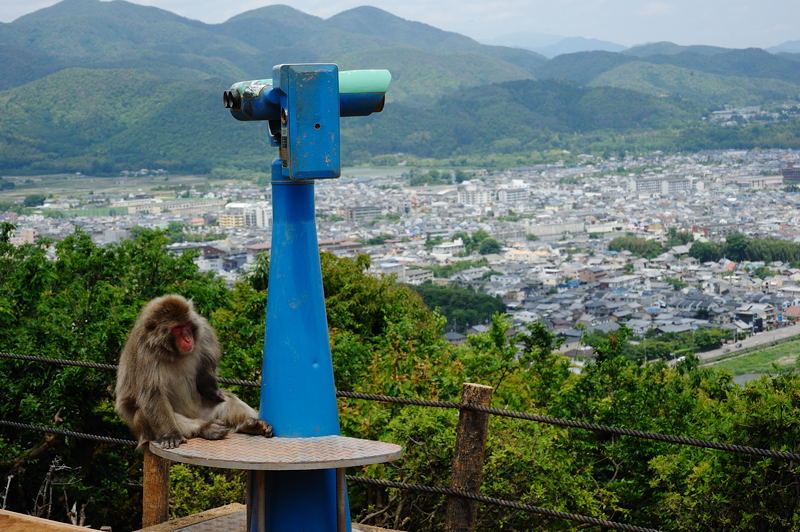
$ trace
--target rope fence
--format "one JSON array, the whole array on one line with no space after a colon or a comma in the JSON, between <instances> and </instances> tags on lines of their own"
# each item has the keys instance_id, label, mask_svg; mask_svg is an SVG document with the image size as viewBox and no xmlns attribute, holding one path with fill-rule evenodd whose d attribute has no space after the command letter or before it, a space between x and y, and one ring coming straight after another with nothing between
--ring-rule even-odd
<instances>
[{"instance_id":1,"label":"rope fence","mask_svg":"<svg viewBox=\"0 0 800 532\"><path fill-rule=\"evenodd\" d=\"M553 425L664 442L730 452L791 461L800 461L800 453L794 453L712 441L680 436L658 433L594 423L552 417L459 402L404 398L377 394L343 391L336 391L337 397L398 404L438 408L465 409L482 412L497 416L513 418ZM117 370L117 365L26 355L4 352L0 352L0 358L5 358L108 370ZM217 380L224 384L254 387L260 387L260 381L220 378Z\"/></svg>"},{"instance_id":2,"label":"rope fence","mask_svg":"<svg viewBox=\"0 0 800 532\"><path fill-rule=\"evenodd\" d=\"M457 496L483 503L510 508L549 517L570 520L586 524L600 526L611 529L635 532L659 532L658 530L575 514L542 508L532 505L497 498L461 490L377 479L350 475L344 475L347 481L356 483L388 488L403 489L447 496ZM0 420L0 427L6 427L52 434L57 434L80 439L84 439L129 446L136 446L137 442L133 440L116 438L66 430L53 427L36 425Z\"/></svg>"},{"instance_id":3,"label":"rope fence","mask_svg":"<svg viewBox=\"0 0 800 532\"><path fill-rule=\"evenodd\" d=\"M336 391L337 397L436 408L466 409L504 417L526 420L558 426L580 429L724 451L792 461L800 461L800 454L711 441L651 432L514 411L468 403L404 398L377 394L343 391ZM505 507L548 517L568 520L588 525L633 532L658 532L657 530L576 514L542 508L532 505L496 498L468 491L376 479L356 476L346 475L348 481L381 487L409 490L447 496L454 496L482 503ZM137 446L137 441L78 432L57 428L0 420L0 427L5 427L35 431L128 446ZM0 359L4 358L105 370L117 370L117 365L0 352ZM253 387L260 387L259 381L219 378L220 383Z\"/></svg>"},{"instance_id":4,"label":"rope fence","mask_svg":"<svg viewBox=\"0 0 800 532\"><path fill-rule=\"evenodd\" d=\"M458 403L459 402L410 399L381 395L352 392L337 392L337 396L344 397L409 405L446 408L467 409L500 416L538 422L553 425L634 437L664 442L759 456L792 461L800 461L800 453L793 453L711 441L679 436L644 431L602 424L592 423L513 411L479 405Z\"/></svg>"},{"instance_id":5,"label":"rope fence","mask_svg":"<svg viewBox=\"0 0 800 532\"><path fill-rule=\"evenodd\" d=\"M439 495L456 496L484 503L511 508L521 511L542 515L549 517L569 520L591 525L613 529L634 532L660 532L656 529L646 528L582 515L547 509L527 504L500 499L466 491L399 482L389 481L349 475L345 475L345 479L348 481L381 487L402 489L430 493Z\"/></svg>"},{"instance_id":6,"label":"rope fence","mask_svg":"<svg viewBox=\"0 0 800 532\"><path fill-rule=\"evenodd\" d=\"M21 423L4 420L0 420L0 426L40 432L53 434L57 434L80 439L85 439L121 445L137 446L137 442L134 440L117 438L99 435L90 434L63 429L55 427L43 426Z\"/></svg>"}]
</instances>

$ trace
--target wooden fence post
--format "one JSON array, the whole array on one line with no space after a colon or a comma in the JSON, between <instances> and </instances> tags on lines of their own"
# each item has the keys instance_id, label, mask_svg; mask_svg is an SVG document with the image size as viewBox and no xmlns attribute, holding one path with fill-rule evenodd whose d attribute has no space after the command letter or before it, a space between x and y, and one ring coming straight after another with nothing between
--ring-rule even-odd
<instances>
[{"instance_id":1,"label":"wooden fence post","mask_svg":"<svg viewBox=\"0 0 800 532\"><path fill-rule=\"evenodd\" d=\"M149 448L145 446L144 450L142 528L165 522L168 517L169 495L169 471L171 462L150 452Z\"/></svg>"},{"instance_id":2,"label":"wooden fence post","mask_svg":"<svg viewBox=\"0 0 800 532\"><path fill-rule=\"evenodd\" d=\"M452 470L451 488L478 493L481 487L489 414L462 408L459 416ZM449 496L447 506L445 531L450 532L468 532L475 529L477 517L477 502L457 496ZM484 385L463 383L461 404L475 404L485 406L491 406L492 388Z\"/></svg>"}]
</instances>

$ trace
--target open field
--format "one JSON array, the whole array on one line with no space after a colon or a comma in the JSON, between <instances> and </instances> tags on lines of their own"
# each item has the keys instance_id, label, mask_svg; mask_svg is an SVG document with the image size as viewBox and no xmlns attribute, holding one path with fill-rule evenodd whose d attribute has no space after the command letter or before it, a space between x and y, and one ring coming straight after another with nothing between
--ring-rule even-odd
<instances>
[{"instance_id":1,"label":"open field","mask_svg":"<svg viewBox=\"0 0 800 532\"><path fill-rule=\"evenodd\" d=\"M731 371L734 375L738 375L754 373L765 373L773 371L773 364L781 368L789 368L795 366L800 355L800 340L793 340L761 350L753 351L738 357L728 359L712 365L714 367Z\"/></svg>"},{"instance_id":2,"label":"open field","mask_svg":"<svg viewBox=\"0 0 800 532\"><path fill-rule=\"evenodd\" d=\"M697 354L702 364L711 364L743 355L758 350L766 349L767 347L795 339L800 339L800 324L793 324L753 335L740 340L735 344L728 344L712 350L703 352Z\"/></svg>"},{"instance_id":3,"label":"open field","mask_svg":"<svg viewBox=\"0 0 800 532\"><path fill-rule=\"evenodd\" d=\"M27 195L40 193L55 197L73 197L90 194L114 193L118 194L136 192L154 193L165 197L174 197L173 190L153 190L160 188L168 188L205 184L232 183L232 181L220 181L210 182L206 176L184 175L151 176L131 177L98 177L70 174L59 174L55 175L29 176L5 176L4 179L15 184L14 189L0 191L0 201L15 201L24 199Z\"/></svg>"},{"instance_id":4,"label":"open field","mask_svg":"<svg viewBox=\"0 0 800 532\"><path fill-rule=\"evenodd\" d=\"M100 177L77 174L54 174L49 175L15 176L0 176L16 185L13 189L0 190L0 202L19 201L32 194L43 194L57 198L62 197L74 197L92 194L150 193L157 197L168 198L174 197L174 189L193 185L218 186L232 185L240 181L229 179L225 180L211 179L204 175L154 175L130 177ZM342 169L342 176L346 178L359 178L364 177L383 178L400 176L405 169L401 167L353 167ZM265 172L269 171L268 165L265 165Z\"/></svg>"}]
</instances>

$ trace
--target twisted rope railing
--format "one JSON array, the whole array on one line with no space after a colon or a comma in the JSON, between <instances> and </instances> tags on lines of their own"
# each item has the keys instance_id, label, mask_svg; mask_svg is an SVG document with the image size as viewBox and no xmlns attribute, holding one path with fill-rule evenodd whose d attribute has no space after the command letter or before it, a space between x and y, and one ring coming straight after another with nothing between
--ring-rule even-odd
<instances>
[{"instance_id":1,"label":"twisted rope railing","mask_svg":"<svg viewBox=\"0 0 800 532\"><path fill-rule=\"evenodd\" d=\"M655 529L647 528L576 514L547 509L527 504L500 499L466 491L399 482L389 481L357 476L345 475L346 480L354 482L383 487L412 490L440 495L457 496L473 500L478 502L496 505L555 518L564 519L601 527L632 532L660 532Z\"/></svg>"},{"instance_id":2,"label":"twisted rope railing","mask_svg":"<svg viewBox=\"0 0 800 532\"><path fill-rule=\"evenodd\" d=\"M536 414L526 413L473 404L467 404L450 401L438 401L404 398L355 392L344 392L338 391L337 396L351 398L430 407L465 409L488 413L494 415L532 421L559 426L581 429L653 440L658 441L692 446L792 461L800 461L800 453L793 453L711 441L687 437L656 433L601 424L558 418Z\"/></svg>"},{"instance_id":3,"label":"twisted rope railing","mask_svg":"<svg viewBox=\"0 0 800 532\"><path fill-rule=\"evenodd\" d=\"M117 370L117 365L97 363L93 362L62 359L36 356L19 354L7 352L0 352L0 358L14 359L63 365L108 370Z\"/></svg>"},{"instance_id":4,"label":"twisted rope railing","mask_svg":"<svg viewBox=\"0 0 800 532\"><path fill-rule=\"evenodd\" d=\"M365 477L346 475L345 478L349 481L383 487L412 490L440 495L457 496L483 503L506 507L550 517L564 519L607 528L632 532L659 532L658 530L640 527L592 517L542 508L527 504L497 498L461 490L383 480ZM0 420L0 426L60 435L121 445L136 446L137 442L133 440L116 438L73 431L52 427Z\"/></svg>"},{"instance_id":5,"label":"twisted rope railing","mask_svg":"<svg viewBox=\"0 0 800 532\"><path fill-rule=\"evenodd\" d=\"M336 391L337 397L437 408L468 409L494 415L537 422L566 427L614 434L738 453L796 461L800 461L800 454L751 447L650 432L526 413L473 404L465 404L461 402L403 398L384 395L356 392ZM349 481L376 486L417 491L439 495L456 496L483 503L501 506L554 518L564 519L589 525L632 532L658 532L657 530L576 514L543 508L528 504L505 500L476 493L460 490L347 475ZM121 445L134 446L138 443L133 440L97 435L50 427L0 420L0 426L48 433ZM117 365L0 352L0 358L4 358L107 370L117 370ZM220 383L254 387L260 387L259 381L219 378Z\"/></svg>"},{"instance_id":6,"label":"twisted rope railing","mask_svg":"<svg viewBox=\"0 0 800 532\"><path fill-rule=\"evenodd\" d=\"M136 440L123 439L72 431L55 427L42 426L3 420L0 420L0 426L8 427L47 433L56 434L72 437L122 445L137 446Z\"/></svg>"},{"instance_id":7,"label":"twisted rope railing","mask_svg":"<svg viewBox=\"0 0 800 532\"><path fill-rule=\"evenodd\" d=\"M466 404L459 402L404 398L377 394L343 391L336 391L337 397L366 400L399 404L439 408L466 409L483 412L494 415L531 421L553 425L664 442L711 449L790 461L800 461L800 453L794 453L712 441L680 436L631 429L609 425L572 420L508 410L480 405ZM109 370L117 370L117 365L26 355L4 352L0 352L0 358L6 358ZM226 384L255 387L260 387L259 381L219 378L219 382Z\"/></svg>"}]
</instances>

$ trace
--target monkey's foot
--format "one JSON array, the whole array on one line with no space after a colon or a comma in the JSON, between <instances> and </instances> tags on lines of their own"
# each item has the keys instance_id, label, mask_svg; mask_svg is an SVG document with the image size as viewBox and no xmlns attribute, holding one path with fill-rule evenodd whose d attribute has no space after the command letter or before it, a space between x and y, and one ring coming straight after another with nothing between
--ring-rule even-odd
<instances>
[{"instance_id":1,"label":"monkey's foot","mask_svg":"<svg viewBox=\"0 0 800 532\"><path fill-rule=\"evenodd\" d=\"M199 437L210 440L215 440L224 439L230 431L230 428L215 422L209 422L200 429Z\"/></svg>"},{"instance_id":2,"label":"monkey's foot","mask_svg":"<svg viewBox=\"0 0 800 532\"><path fill-rule=\"evenodd\" d=\"M163 436L163 437L156 441L162 448L167 449L172 449L177 447L186 441L186 439L182 435L178 434L168 434Z\"/></svg>"},{"instance_id":3,"label":"monkey's foot","mask_svg":"<svg viewBox=\"0 0 800 532\"><path fill-rule=\"evenodd\" d=\"M237 428L236 431L242 433L256 435L262 435L268 438L273 436L273 430L271 425L265 421L260 419L250 418L241 423Z\"/></svg>"}]
</instances>

